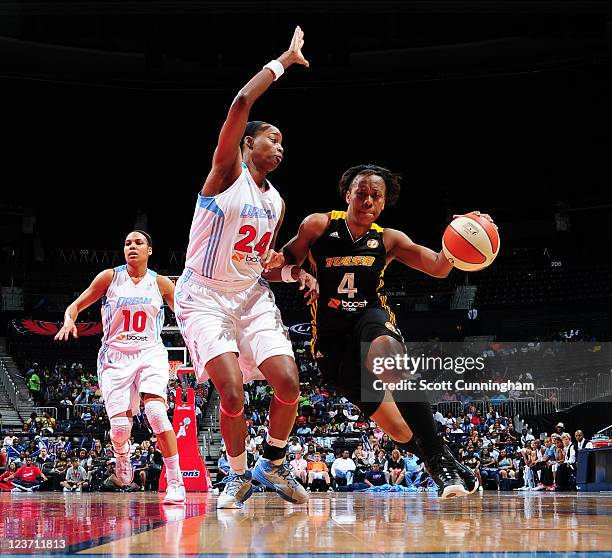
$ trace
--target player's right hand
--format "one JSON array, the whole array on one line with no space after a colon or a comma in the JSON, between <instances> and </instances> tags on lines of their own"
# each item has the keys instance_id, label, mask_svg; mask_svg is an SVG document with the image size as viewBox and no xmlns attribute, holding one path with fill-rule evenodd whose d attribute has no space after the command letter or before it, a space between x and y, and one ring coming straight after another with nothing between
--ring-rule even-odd
<instances>
[{"instance_id":1,"label":"player's right hand","mask_svg":"<svg viewBox=\"0 0 612 558\"><path fill-rule=\"evenodd\" d=\"M64 323L61 328L55 336L54 339L57 340L67 341L69 337L72 332L73 337L76 338L78 337L78 331L76 325L72 319L67 319Z\"/></svg>"},{"instance_id":2,"label":"player's right hand","mask_svg":"<svg viewBox=\"0 0 612 558\"><path fill-rule=\"evenodd\" d=\"M319 285L317 280L315 277L301 269L300 270L298 278L299 285L299 290L303 290L308 286L308 291L304 294L304 298L307 298L307 304L309 305L316 301L319 296Z\"/></svg>"},{"instance_id":3,"label":"player's right hand","mask_svg":"<svg viewBox=\"0 0 612 558\"><path fill-rule=\"evenodd\" d=\"M301 50L304 44L304 33L298 25L294 32L289 49L279 57L279 61L287 67L292 64L298 64L303 65L308 68L309 67L309 63L302 53Z\"/></svg>"}]
</instances>

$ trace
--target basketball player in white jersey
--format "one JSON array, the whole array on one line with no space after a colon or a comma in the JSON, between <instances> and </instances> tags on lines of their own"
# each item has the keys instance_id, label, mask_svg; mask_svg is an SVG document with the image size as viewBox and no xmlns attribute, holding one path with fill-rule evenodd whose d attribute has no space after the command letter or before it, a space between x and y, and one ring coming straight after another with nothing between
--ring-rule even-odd
<instances>
[{"instance_id":1,"label":"basketball player in white jersey","mask_svg":"<svg viewBox=\"0 0 612 558\"><path fill-rule=\"evenodd\" d=\"M126 265L102 271L85 291L66 309L63 326L57 334L55 340L67 340L71 334L77 338L76 320L80 312L102 298L103 339L98 359L98 377L107 413L110 419L110 434L116 458L116 475L125 487L133 481L133 470L130 459L130 442L133 414L140 413L140 394L144 399L146 416L158 440L164 459L168 483L167 491L163 501L167 504L182 504L185 500L185 491L180 470L176 436L167 415L166 390L169 379L168 355L161 339L164 318L163 305L164 301L174 310L174 284L166 277L147 269L148 258L152 253L152 240L145 231L132 231L126 238L124 246Z\"/></svg>"},{"instance_id":2,"label":"basketball player in white jersey","mask_svg":"<svg viewBox=\"0 0 612 558\"><path fill-rule=\"evenodd\" d=\"M210 376L220 396L220 424L231 470L224 489L217 502L217 508L239 508L252 493L251 478L275 490L283 498L294 503L305 503L309 495L292 476L285 458L287 440L295 420L299 395L299 380L291 344L272 293L262 275L262 262L273 245L284 214L284 203L278 192L265 177L277 168L283 158L282 135L278 128L265 122L247 122L252 104L293 64L309 65L301 52L304 34L298 26L295 31L289 49L258 72L240 91L233 102L221 130L212 163L212 168L198 197L190 232L185 271L177 283L175 298L179 326L188 348L200 383ZM273 388L274 396L270 405L270 426L263 453L252 474L247 468L243 383L264 377ZM276 269L264 277L270 280L299 281L312 301L316 295L316 282L312 276L296 268L294 275Z\"/></svg>"}]
</instances>

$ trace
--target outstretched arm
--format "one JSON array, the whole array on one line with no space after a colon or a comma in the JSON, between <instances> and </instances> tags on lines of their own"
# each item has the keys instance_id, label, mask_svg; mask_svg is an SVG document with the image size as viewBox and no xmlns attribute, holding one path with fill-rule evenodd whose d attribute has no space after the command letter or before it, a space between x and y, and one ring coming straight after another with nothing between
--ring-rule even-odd
<instances>
[{"instance_id":1,"label":"outstretched arm","mask_svg":"<svg viewBox=\"0 0 612 558\"><path fill-rule=\"evenodd\" d=\"M448 276L453 266L444 255L443 250L437 253L430 249L421 245L415 243L403 232L393 229L385 229L384 234L384 243L387 250L387 263L395 259L410 267L418 270L435 277L444 278Z\"/></svg>"},{"instance_id":2,"label":"outstretched arm","mask_svg":"<svg viewBox=\"0 0 612 558\"><path fill-rule=\"evenodd\" d=\"M202 190L202 196L213 196L219 194L235 181L241 171L240 167L242 160L240 149L240 145L248 121L250 110L255 101L268 89L273 82L275 77L274 73L268 68L263 68L240 90L232 103L219 135L217 147L214 153L212 167ZM289 49L277 59L285 69L296 63L308 67L309 64L300 51L304 43L304 34L300 27L296 27Z\"/></svg>"},{"instance_id":3,"label":"outstretched arm","mask_svg":"<svg viewBox=\"0 0 612 558\"><path fill-rule=\"evenodd\" d=\"M79 313L90 306L102 297L108 289L112 281L114 274L114 269L107 269L97 275L94 279L91 284L75 301L67 307L64 317L64 323L62 327L56 335L54 340L67 340L71 333L75 338L79 337L75 323Z\"/></svg>"}]
</instances>

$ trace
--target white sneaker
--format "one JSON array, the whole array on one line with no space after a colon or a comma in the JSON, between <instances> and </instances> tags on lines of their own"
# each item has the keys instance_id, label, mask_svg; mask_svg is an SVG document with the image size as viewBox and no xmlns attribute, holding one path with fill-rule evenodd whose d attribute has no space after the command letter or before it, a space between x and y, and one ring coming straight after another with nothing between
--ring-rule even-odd
<instances>
[{"instance_id":1,"label":"white sneaker","mask_svg":"<svg viewBox=\"0 0 612 558\"><path fill-rule=\"evenodd\" d=\"M75 490L75 492L80 492L82 491L81 488L82 487L77 487Z\"/></svg>"},{"instance_id":2,"label":"white sneaker","mask_svg":"<svg viewBox=\"0 0 612 558\"><path fill-rule=\"evenodd\" d=\"M168 484L167 490L163 500L163 504L173 505L178 504L184 504L186 497L186 493L184 485L180 483L176 480L171 480Z\"/></svg>"},{"instance_id":3,"label":"white sneaker","mask_svg":"<svg viewBox=\"0 0 612 558\"><path fill-rule=\"evenodd\" d=\"M65 487L63 488L63 492L71 492L71 490L69 488Z\"/></svg>"},{"instance_id":4,"label":"white sneaker","mask_svg":"<svg viewBox=\"0 0 612 558\"><path fill-rule=\"evenodd\" d=\"M131 450L131 443L128 441L128 450L124 453L120 454L115 451L116 461L115 473L122 486L128 486L132 484L134 476L134 473L130 458Z\"/></svg>"},{"instance_id":5,"label":"white sneaker","mask_svg":"<svg viewBox=\"0 0 612 558\"><path fill-rule=\"evenodd\" d=\"M250 470L246 470L245 475L238 475L232 471L225 479L226 481L225 487L219 496L217 502L217 509L242 509L244 500L245 501L252 495L253 489L251 480L252 476Z\"/></svg>"}]
</instances>

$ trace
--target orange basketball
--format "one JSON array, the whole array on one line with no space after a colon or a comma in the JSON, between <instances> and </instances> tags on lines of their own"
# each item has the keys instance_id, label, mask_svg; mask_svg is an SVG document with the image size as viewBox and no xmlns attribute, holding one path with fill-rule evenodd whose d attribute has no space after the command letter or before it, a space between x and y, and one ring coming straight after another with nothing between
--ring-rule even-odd
<instances>
[{"instance_id":1,"label":"orange basketball","mask_svg":"<svg viewBox=\"0 0 612 558\"><path fill-rule=\"evenodd\" d=\"M491 264L499 252L500 239L497 228L489 220L474 213L469 213L454 219L445 230L443 237L443 251L450 262L457 268L464 271L477 271L485 268Z\"/></svg>"}]
</instances>

